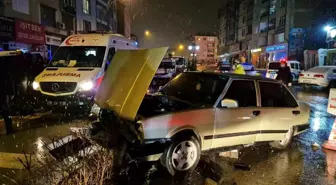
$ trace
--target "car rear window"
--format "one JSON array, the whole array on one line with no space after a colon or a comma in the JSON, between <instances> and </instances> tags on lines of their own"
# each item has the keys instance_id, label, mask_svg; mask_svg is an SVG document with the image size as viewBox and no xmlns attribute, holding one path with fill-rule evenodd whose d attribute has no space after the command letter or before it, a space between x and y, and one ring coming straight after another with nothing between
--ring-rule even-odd
<instances>
[{"instance_id":1,"label":"car rear window","mask_svg":"<svg viewBox=\"0 0 336 185\"><path fill-rule=\"evenodd\" d=\"M175 68L175 63L171 62L161 62L159 66L159 68Z\"/></svg>"},{"instance_id":2,"label":"car rear window","mask_svg":"<svg viewBox=\"0 0 336 185\"><path fill-rule=\"evenodd\" d=\"M274 63L269 63L269 69L279 69L280 67L280 63L278 62L272 62Z\"/></svg>"},{"instance_id":3,"label":"car rear window","mask_svg":"<svg viewBox=\"0 0 336 185\"><path fill-rule=\"evenodd\" d=\"M314 68L307 70L310 72L320 73L324 73L331 69L332 68L326 67L314 67Z\"/></svg>"}]
</instances>

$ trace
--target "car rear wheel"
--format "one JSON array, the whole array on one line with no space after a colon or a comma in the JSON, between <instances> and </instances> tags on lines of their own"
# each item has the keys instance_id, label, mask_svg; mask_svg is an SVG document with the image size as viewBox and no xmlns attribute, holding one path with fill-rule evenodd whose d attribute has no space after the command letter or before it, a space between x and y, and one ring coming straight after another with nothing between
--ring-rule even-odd
<instances>
[{"instance_id":1,"label":"car rear wheel","mask_svg":"<svg viewBox=\"0 0 336 185\"><path fill-rule=\"evenodd\" d=\"M186 175L193 171L196 167L197 166L200 159L201 152L200 145L199 141L193 136L185 136L187 137L177 138L173 140L171 145L161 157L161 163L168 171L172 176L181 176L181 177Z\"/></svg>"},{"instance_id":2,"label":"car rear wheel","mask_svg":"<svg viewBox=\"0 0 336 185\"><path fill-rule=\"evenodd\" d=\"M279 141L275 141L270 143L270 145L274 148L282 150L283 149L287 148L290 144L292 140L294 134L294 130L292 126L285 135L283 139Z\"/></svg>"}]
</instances>

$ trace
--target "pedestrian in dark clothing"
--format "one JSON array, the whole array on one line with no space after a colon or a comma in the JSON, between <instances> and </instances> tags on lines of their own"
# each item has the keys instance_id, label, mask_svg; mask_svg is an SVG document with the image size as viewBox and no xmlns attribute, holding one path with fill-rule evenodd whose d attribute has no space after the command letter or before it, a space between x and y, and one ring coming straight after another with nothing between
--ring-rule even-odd
<instances>
[{"instance_id":1,"label":"pedestrian in dark clothing","mask_svg":"<svg viewBox=\"0 0 336 185\"><path fill-rule=\"evenodd\" d=\"M11 58L5 57L0 57L0 86L3 87L0 91L0 114L3 118L5 123L6 133L9 134L13 132L11 115L9 101L11 98L12 100L15 93L14 92L14 86L10 71L11 71L11 67L10 67L12 63Z\"/></svg>"},{"instance_id":2,"label":"pedestrian in dark clothing","mask_svg":"<svg viewBox=\"0 0 336 185\"><path fill-rule=\"evenodd\" d=\"M285 85L290 87L292 84L292 76L290 68L287 66L287 62L285 60L281 60L280 63L280 67L277 74L276 80L278 80L285 84Z\"/></svg>"}]
</instances>

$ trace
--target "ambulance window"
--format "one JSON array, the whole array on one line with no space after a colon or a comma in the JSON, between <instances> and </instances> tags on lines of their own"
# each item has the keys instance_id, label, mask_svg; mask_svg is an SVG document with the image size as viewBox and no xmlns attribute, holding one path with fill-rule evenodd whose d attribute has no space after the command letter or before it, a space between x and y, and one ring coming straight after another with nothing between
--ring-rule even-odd
<instances>
[{"instance_id":1,"label":"ambulance window","mask_svg":"<svg viewBox=\"0 0 336 185\"><path fill-rule=\"evenodd\" d=\"M107 59L108 62L112 62L110 61L112 60L115 53L115 48L113 47L109 49Z\"/></svg>"},{"instance_id":2,"label":"ambulance window","mask_svg":"<svg viewBox=\"0 0 336 185\"><path fill-rule=\"evenodd\" d=\"M115 48L113 47L109 49L107 58L105 68L106 71L108 67L112 60L114 55L115 55Z\"/></svg>"}]
</instances>

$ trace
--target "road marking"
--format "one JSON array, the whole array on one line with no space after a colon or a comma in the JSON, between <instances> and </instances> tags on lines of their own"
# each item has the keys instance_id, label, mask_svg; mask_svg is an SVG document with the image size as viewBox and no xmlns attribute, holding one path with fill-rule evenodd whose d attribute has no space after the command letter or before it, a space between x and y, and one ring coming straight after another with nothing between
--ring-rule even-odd
<instances>
[{"instance_id":1,"label":"road marking","mask_svg":"<svg viewBox=\"0 0 336 185\"><path fill-rule=\"evenodd\" d=\"M0 168L17 169L25 169L24 165L18 160L20 159L24 162L26 162L25 156L24 154L16 153L10 153L0 152ZM26 154L28 161L30 158L30 154Z\"/></svg>"}]
</instances>

